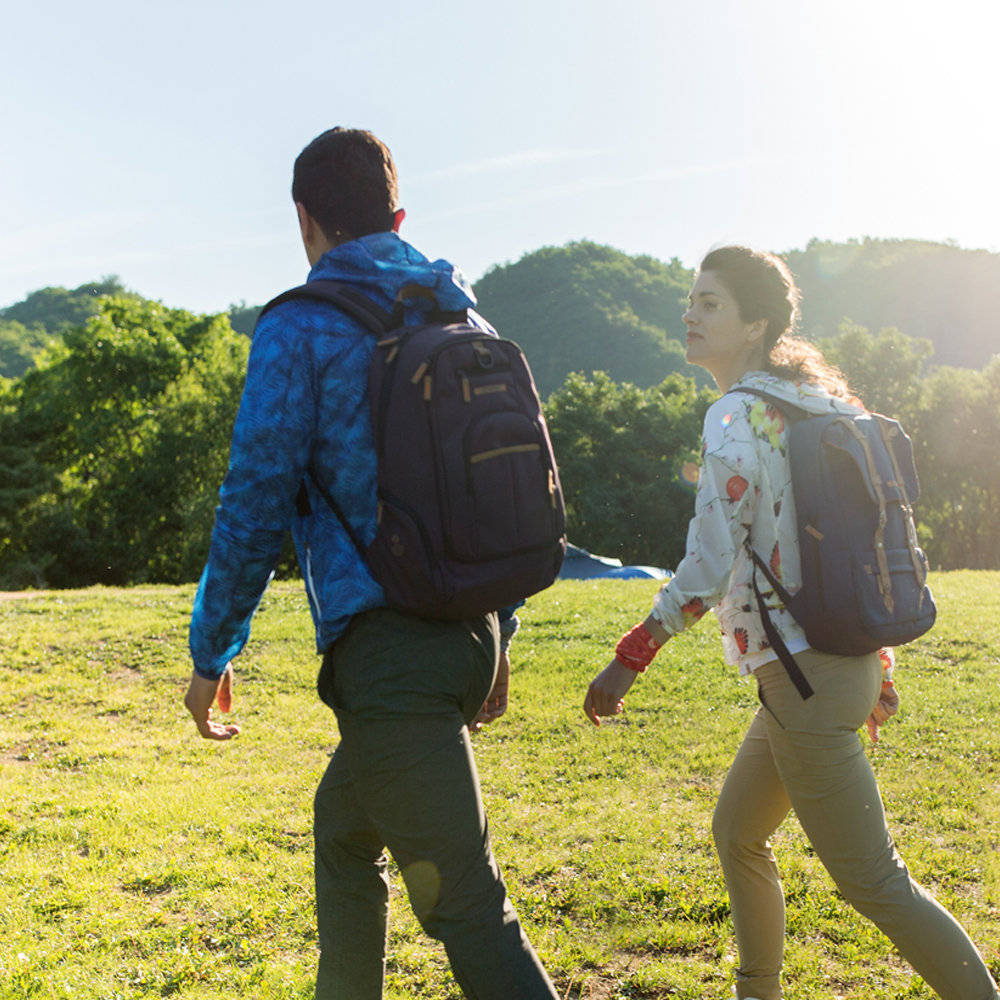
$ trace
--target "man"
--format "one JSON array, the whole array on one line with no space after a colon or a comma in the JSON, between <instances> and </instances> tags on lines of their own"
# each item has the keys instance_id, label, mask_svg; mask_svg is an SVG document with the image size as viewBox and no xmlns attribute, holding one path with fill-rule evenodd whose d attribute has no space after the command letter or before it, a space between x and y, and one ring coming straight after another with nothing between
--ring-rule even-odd
<instances>
[{"instance_id":1,"label":"man","mask_svg":"<svg viewBox=\"0 0 1000 1000\"><path fill-rule=\"evenodd\" d=\"M421 620L385 608L383 593L315 482L331 494L356 535L369 543L376 531L376 463L366 387L374 336L331 303L299 298L276 305L257 324L208 559L196 597L189 638L195 668L185 701L203 738L226 740L240 731L210 718L214 699L225 712L231 703L231 661L246 644L253 615L277 560L285 531L291 527L323 658L318 683L319 695L336 712L341 738L316 794L314 819L317 907L320 953L316 997L328 1000L377 1000L383 993L387 921L386 846L402 870L411 904L425 930L444 944L456 979L468 997L502 1000L554 998L556 994L521 928L492 855L467 726L488 723L506 709L507 657L498 657L498 616L457 623ZM388 310L405 284L429 287L443 310L467 310L475 300L462 274L445 260L430 262L397 235L405 213L398 207L396 171L388 149L370 132L334 128L313 139L295 161L292 191L311 278L347 282ZM427 308L419 297L407 310Z\"/></svg>"}]
</instances>

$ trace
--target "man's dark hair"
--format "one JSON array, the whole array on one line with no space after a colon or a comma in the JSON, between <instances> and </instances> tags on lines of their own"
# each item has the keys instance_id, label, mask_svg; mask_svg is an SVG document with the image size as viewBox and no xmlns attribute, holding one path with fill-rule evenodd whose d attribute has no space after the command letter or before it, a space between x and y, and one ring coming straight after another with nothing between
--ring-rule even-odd
<instances>
[{"instance_id":1,"label":"man's dark hair","mask_svg":"<svg viewBox=\"0 0 1000 1000\"><path fill-rule=\"evenodd\" d=\"M398 187L396 170L389 149L369 131L336 127L319 135L302 150L294 164L292 191L293 200L303 206L329 239L338 241L391 230L398 205Z\"/></svg>"}]
</instances>

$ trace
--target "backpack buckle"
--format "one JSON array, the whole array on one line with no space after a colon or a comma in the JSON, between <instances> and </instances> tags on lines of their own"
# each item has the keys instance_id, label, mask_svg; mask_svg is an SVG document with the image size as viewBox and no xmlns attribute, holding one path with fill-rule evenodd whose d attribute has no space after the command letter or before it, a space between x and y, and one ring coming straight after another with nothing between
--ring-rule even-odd
<instances>
[{"instance_id":1,"label":"backpack buckle","mask_svg":"<svg viewBox=\"0 0 1000 1000\"><path fill-rule=\"evenodd\" d=\"M490 370L494 365L494 358L492 353L484 343L480 341L473 341L472 346L476 356L476 361L480 368Z\"/></svg>"}]
</instances>

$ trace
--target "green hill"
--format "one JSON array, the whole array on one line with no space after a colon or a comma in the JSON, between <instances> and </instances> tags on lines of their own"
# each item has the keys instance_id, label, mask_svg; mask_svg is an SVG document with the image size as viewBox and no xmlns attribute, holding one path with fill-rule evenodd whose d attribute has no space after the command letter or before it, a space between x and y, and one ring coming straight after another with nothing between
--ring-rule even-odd
<instances>
[{"instance_id":1,"label":"green hill","mask_svg":"<svg viewBox=\"0 0 1000 1000\"><path fill-rule=\"evenodd\" d=\"M570 371L605 371L615 380L651 387L676 370L701 379L700 373L684 363L684 329L681 317L693 274L675 258L667 263L649 256L631 256L610 247L584 241L530 252L516 262L494 266L474 285L483 315L526 351L543 397L560 387ZM803 330L811 339L834 336L845 318L873 332L893 326L910 338L931 340L935 364L981 368L998 349L997 318L1000 314L1000 254L927 241L863 239L840 243L813 240L803 249L783 253L799 280L804 295ZM94 314L97 296L125 291L119 279L113 276L72 289L47 287L0 311L0 377L17 377L33 365L37 353L49 340ZM232 329L250 336L260 307L242 302L228 309Z\"/></svg>"},{"instance_id":2,"label":"green hill","mask_svg":"<svg viewBox=\"0 0 1000 1000\"><path fill-rule=\"evenodd\" d=\"M530 253L514 263L493 268L474 285L481 312L507 337L517 342L525 352L543 398L559 387L570 371L605 371L617 382L631 382L645 389L657 384L674 371L695 372L685 364L681 317L692 274L676 259L666 263L648 256L633 257L612 248L589 242L578 242L559 248L549 247Z\"/></svg>"},{"instance_id":3,"label":"green hill","mask_svg":"<svg viewBox=\"0 0 1000 1000\"><path fill-rule=\"evenodd\" d=\"M649 387L673 371L695 372L683 363L684 328L681 317L693 274L675 259L668 264L649 257L632 257L608 247L584 242L532 252L517 262L492 269L475 285L482 312L506 335L520 344L528 356L544 396L560 385L570 371L605 370L615 379ZM1000 348L996 329L1000 312L1000 254L932 242L866 239L841 243L812 240L805 249L783 253L803 291L803 333L812 339L835 336L846 319L873 332L894 326L909 338L930 340L935 364L980 369Z\"/></svg>"},{"instance_id":4,"label":"green hill","mask_svg":"<svg viewBox=\"0 0 1000 1000\"><path fill-rule=\"evenodd\" d=\"M474 285L481 313L506 337L518 343L528 356L540 393L546 397L561 385L570 371L607 371L615 381L629 381L648 389L673 372L695 373L684 363L684 328L680 318L692 275L676 259L667 264L648 256L633 257L612 248L585 241L560 247L546 247L526 255L516 262L493 267ZM241 303L230 308L229 317L234 330L250 335L260 307Z\"/></svg>"},{"instance_id":5,"label":"green hill","mask_svg":"<svg viewBox=\"0 0 1000 1000\"><path fill-rule=\"evenodd\" d=\"M87 283L74 289L52 286L34 291L21 301L0 310L0 378L18 378L35 365L39 353L50 343L59 340L65 331L84 322L96 313L99 297L110 294L131 296L117 276L106 276L97 282Z\"/></svg>"},{"instance_id":6,"label":"green hill","mask_svg":"<svg viewBox=\"0 0 1000 1000\"><path fill-rule=\"evenodd\" d=\"M30 293L24 300L0 310L0 320L18 322L27 326L42 326L52 333L59 333L68 328L79 324L96 313L96 301L100 296L112 294L129 294L118 277L113 275L104 277L98 282L86 283L72 290L56 286L47 287Z\"/></svg>"},{"instance_id":7,"label":"green hill","mask_svg":"<svg viewBox=\"0 0 1000 1000\"><path fill-rule=\"evenodd\" d=\"M1000 254L932 242L868 239L843 243L811 241L805 250L783 254L799 280L803 293L803 330L811 337L833 336L845 318L872 331L893 326L910 338L929 339L934 347L934 363L971 368L982 367L1000 348L997 328L1000 315Z\"/></svg>"}]
</instances>

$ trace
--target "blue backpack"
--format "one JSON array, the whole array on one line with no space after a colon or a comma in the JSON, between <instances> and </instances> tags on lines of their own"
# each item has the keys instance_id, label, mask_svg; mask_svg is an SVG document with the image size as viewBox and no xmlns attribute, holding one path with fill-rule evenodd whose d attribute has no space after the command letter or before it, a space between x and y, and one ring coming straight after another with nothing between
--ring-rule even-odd
<instances>
[{"instance_id":1,"label":"blue backpack","mask_svg":"<svg viewBox=\"0 0 1000 1000\"><path fill-rule=\"evenodd\" d=\"M288 299L306 297L332 302L376 336L368 380L378 479L377 531L372 544L365 546L313 469L307 473L336 516L393 608L426 618L461 620L514 605L555 581L565 553L565 509L556 465L540 402L526 360L517 345L474 326L466 312L442 312L431 289L411 284L400 291L392 311L386 311L350 285L318 279L283 293L264 306L263 312ZM425 320L413 326L405 323L404 305L411 297L427 300L430 308ZM307 497L303 488L299 493L300 511Z\"/></svg>"},{"instance_id":2,"label":"blue backpack","mask_svg":"<svg viewBox=\"0 0 1000 1000\"><path fill-rule=\"evenodd\" d=\"M803 699L814 693L771 621L756 579L757 570L763 573L774 592L804 631L811 647L819 651L854 657L907 642L927 632L934 624L937 609L926 582L928 562L918 543L911 504L920 496L911 442L897 421L873 412L814 414L766 392L742 386L733 391L757 395L779 410L788 425L788 445L802 572L802 587L792 596L782 586L765 559L751 551L754 568L753 585L765 633Z\"/></svg>"}]
</instances>

